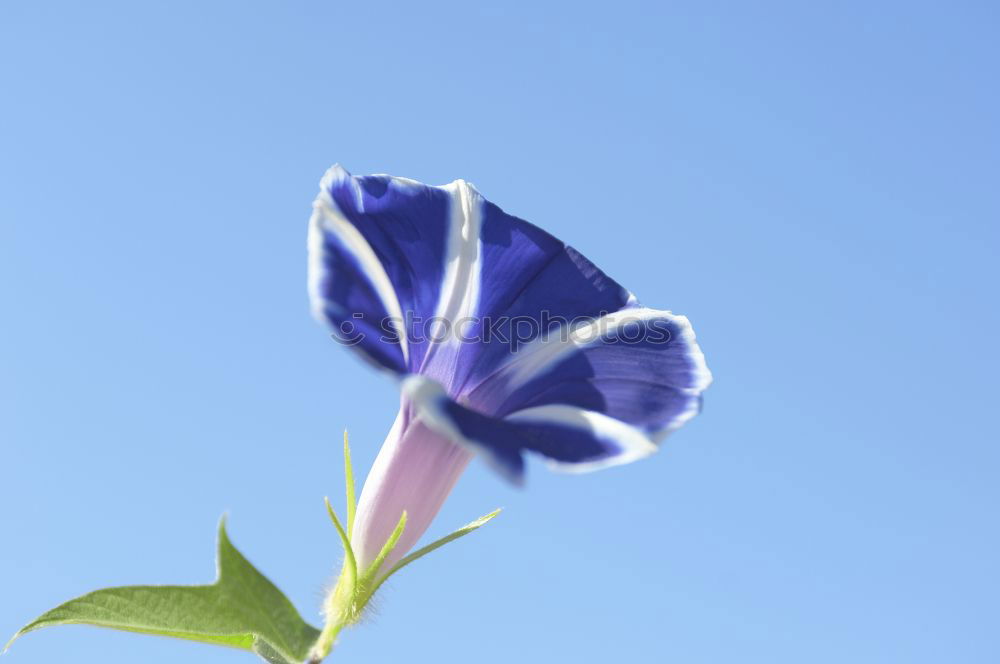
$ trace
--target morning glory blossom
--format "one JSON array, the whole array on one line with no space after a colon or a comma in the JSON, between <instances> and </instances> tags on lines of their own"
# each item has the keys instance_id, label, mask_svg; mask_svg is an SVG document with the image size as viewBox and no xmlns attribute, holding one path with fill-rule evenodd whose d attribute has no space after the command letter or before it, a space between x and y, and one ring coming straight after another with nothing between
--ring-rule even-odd
<instances>
[{"instance_id":1,"label":"morning glory blossom","mask_svg":"<svg viewBox=\"0 0 1000 664\"><path fill-rule=\"evenodd\" d=\"M314 315L331 327L335 336L374 365L401 379L400 411L364 485L352 534L360 568L375 559L405 509L408 515L407 527L385 566L388 570L423 535L472 457L478 455L510 481L523 481L526 453L540 456L556 471L585 472L638 460L656 451L658 442L696 415L711 377L687 317L648 308L576 250L530 223L504 212L462 179L440 187L385 175L355 177L336 165L322 179L309 230L309 292Z\"/></svg>"}]
</instances>

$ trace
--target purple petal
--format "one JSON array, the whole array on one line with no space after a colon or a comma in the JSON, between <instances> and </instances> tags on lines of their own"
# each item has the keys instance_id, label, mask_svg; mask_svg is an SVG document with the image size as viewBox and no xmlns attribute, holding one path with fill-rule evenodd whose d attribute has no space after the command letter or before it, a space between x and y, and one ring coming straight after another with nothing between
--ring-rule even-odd
<instances>
[{"instance_id":1,"label":"purple petal","mask_svg":"<svg viewBox=\"0 0 1000 664\"><path fill-rule=\"evenodd\" d=\"M446 269L449 238L455 227L452 217L454 200L467 186L431 187L409 180L384 176L353 177L339 166L333 166L323 179L311 224L310 247L310 293L315 313L338 329L344 319L361 320L371 329L388 328L390 335L380 334L359 344L359 349L380 360L393 354L378 346L395 345L404 358L403 367L397 361L381 362L389 369L397 372L414 371L422 363L426 344L415 340L407 328L411 317L431 318L437 310Z\"/></svg>"},{"instance_id":2,"label":"purple petal","mask_svg":"<svg viewBox=\"0 0 1000 664\"><path fill-rule=\"evenodd\" d=\"M675 430L699 411L702 393L709 385L711 377L687 318L666 312L634 307L622 310L571 332L567 330L519 351L505 366L465 398L474 406L502 417L525 409L554 404L565 404L603 413L657 436Z\"/></svg>"},{"instance_id":3,"label":"purple petal","mask_svg":"<svg viewBox=\"0 0 1000 664\"><path fill-rule=\"evenodd\" d=\"M526 341L524 335L538 336L562 320L592 319L620 309L628 303L631 294L576 250L527 222L504 212L492 203L486 204L482 232L483 256L481 298L477 313L484 324L476 328L479 337L488 341L463 348L462 392L470 391L508 361L518 342ZM488 334L483 330L490 325Z\"/></svg>"},{"instance_id":4,"label":"purple petal","mask_svg":"<svg viewBox=\"0 0 1000 664\"><path fill-rule=\"evenodd\" d=\"M566 405L553 405L527 409L503 418L488 416L459 404L449 398L441 386L428 378L413 375L404 381L403 389L419 416L430 428L453 441L481 454L492 467L514 483L522 483L524 473L523 452L535 452L546 457L554 469L581 472L630 462L656 451L656 447L645 433L620 421L600 413Z\"/></svg>"}]
</instances>

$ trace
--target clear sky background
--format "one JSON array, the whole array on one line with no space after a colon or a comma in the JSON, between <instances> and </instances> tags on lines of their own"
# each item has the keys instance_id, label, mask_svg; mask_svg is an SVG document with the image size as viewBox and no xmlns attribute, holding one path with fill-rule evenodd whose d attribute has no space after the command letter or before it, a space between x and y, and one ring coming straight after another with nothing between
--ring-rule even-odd
<instances>
[{"instance_id":1,"label":"clear sky background","mask_svg":"<svg viewBox=\"0 0 1000 664\"><path fill-rule=\"evenodd\" d=\"M216 519L228 511L233 541L316 623L321 596L339 562L339 544L321 503L327 493L341 505L340 434L350 428L361 473L371 462L397 410L397 387L333 342L309 316L305 288L305 231L319 177L337 160L354 173L387 172L438 184L465 177L492 200L574 245L648 304L690 316L716 378L701 414L647 461L586 476L558 476L532 464L527 489L513 490L478 463L471 466L430 531L437 536L498 506L507 508L490 526L418 563L390 583L371 622L347 633L330 661L786 663L999 662L997 311L1000 158L999 11L990 2L397 2L8 2L0 4L0 446L0 638L65 599L102 586L138 583L198 583L212 580ZM29 634L7 655L11 663L251 663L252 654L79 626Z\"/></svg>"}]
</instances>

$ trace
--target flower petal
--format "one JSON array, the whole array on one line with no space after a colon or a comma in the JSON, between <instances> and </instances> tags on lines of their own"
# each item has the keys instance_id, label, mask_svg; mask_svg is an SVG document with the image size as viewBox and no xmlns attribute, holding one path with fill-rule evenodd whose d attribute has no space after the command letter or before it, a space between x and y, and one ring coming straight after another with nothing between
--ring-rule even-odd
<instances>
[{"instance_id":1,"label":"flower petal","mask_svg":"<svg viewBox=\"0 0 1000 664\"><path fill-rule=\"evenodd\" d=\"M528 451L544 455L555 470L583 472L630 462L655 452L656 446L643 431L601 413L567 405L552 405L526 409L502 418L488 416L461 405L450 399L442 387L433 380L420 376L409 376L403 383L404 396L414 405L416 414L428 427L478 453L497 471L516 484L523 483L524 467L523 452Z\"/></svg>"},{"instance_id":2,"label":"flower petal","mask_svg":"<svg viewBox=\"0 0 1000 664\"><path fill-rule=\"evenodd\" d=\"M507 364L466 396L472 407L500 416L551 404L565 404L603 413L658 437L676 429L699 412L702 393L711 382L711 376L687 318L669 312L637 307L630 307L569 330L563 329L546 339L540 339L515 354Z\"/></svg>"},{"instance_id":3,"label":"flower petal","mask_svg":"<svg viewBox=\"0 0 1000 664\"><path fill-rule=\"evenodd\" d=\"M473 329L479 344L467 344L463 351L459 389L450 392L466 392L484 380L510 360L512 351L517 351L520 344L533 340L562 321L589 320L620 309L629 302L630 293L577 251L534 225L504 212L494 204L487 202L484 208L481 238L483 246L481 298L478 310L478 325Z\"/></svg>"},{"instance_id":4,"label":"flower petal","mask_svg":"<svg viewBox=\"0 0 1000 664\"><path fill-rule=\"evenodd\" d=\"M362 340L358 348L379 359L392 355L378 344L396 346L403 358L402 365L396 361L380 362L394 372L414 371L422 364L426 344L408 330L411 317L427 319L438 313L438 305L450 296L442 292L446 282L466 288L470 269L448 271L456 262L449 252L461 252L462 231L473 222L467 213L479 206L466 201L479 196L462 180L443 187L430 187L408 179L385 176L355 177L339 166L334 166L324 176L310 227L310 294L315 316L338 328L345 319L361 320L371 329L382 329L384 333Z\"/></svg>"},{"instance_id":5,"label":"flower petal","mask_svg":"<svg viewBox=\"0 0 1000 664\"><path fill-rule=\"evenodd\" d=\"M378 363L397 373L419 373L434 377L456 395L466 382L478 383L508 359L514 335L521 342L532 340L542 329L530 323L548 318L572 320L597 317L625 306L631 294L575 250L532 224L506 213L482 197L471 185L461 180L436 188L407 179L382 175L358 177L335 165L323 178L310 229L310 294L315 315L339 332L345 323L351 323L351 334L366 333L355 345ZM437 339L429 324L436 319L453 328L468 321L467 327ZM489 342L492 325L499 337ZM465 343L470 338L487 343Z\"/></svg>"}]
</instances>

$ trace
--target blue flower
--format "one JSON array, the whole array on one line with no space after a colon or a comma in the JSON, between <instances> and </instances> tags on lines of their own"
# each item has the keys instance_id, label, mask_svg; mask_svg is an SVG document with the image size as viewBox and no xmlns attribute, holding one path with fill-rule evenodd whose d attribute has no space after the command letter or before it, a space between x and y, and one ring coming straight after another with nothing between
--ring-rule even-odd
<instances>
[{"instance_id":1,"label":"blue flower","mask_svg":"<svg viewBox=\"0 0 1000 664\"><path fill-rule=\"evenodd\" d=\"M504 212L464 180L438 187L387 175L355 177L336 165L323 178L309 229L309 292L315 316L330 325L336 337L377 366L401 378L401 410L364 487L353 532L364 560L374 558L405 508L409 515L406 531L396 550L401 557L423 533L475 452L512 482L523 480L525 453L540 455L557 471L587 471L636 460L656 451L658 441L696 415L711 377L686 317L649 308L574 249L530 223Z\"/></svg>"}]
</instances>

